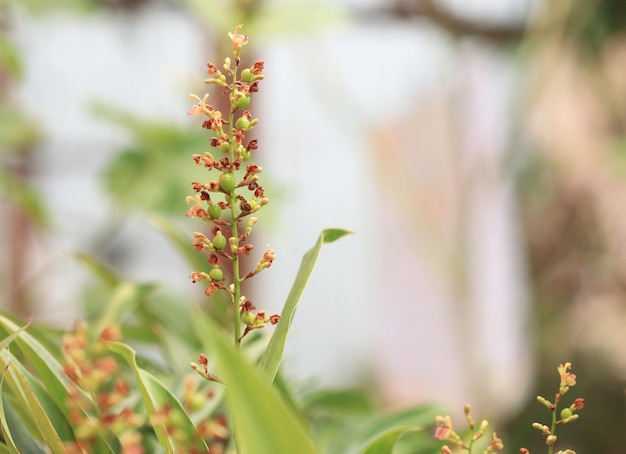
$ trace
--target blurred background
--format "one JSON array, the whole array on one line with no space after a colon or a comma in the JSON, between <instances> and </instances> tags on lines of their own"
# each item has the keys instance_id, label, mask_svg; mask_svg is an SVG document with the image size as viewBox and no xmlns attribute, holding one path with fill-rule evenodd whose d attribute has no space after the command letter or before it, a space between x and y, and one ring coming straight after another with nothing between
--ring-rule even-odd
<instances>
[{"instance_id":1,"label":"blurred background","mask_svg":"<svg viewBox=\"0 0 626 454\"><path fill-rule=\"evenodd\" d=\"M626 3L620 0L464 0L223 1L183 0L0 0L0 295L3 309L66 329L101 302L98 285L86 263L98 259L131 281L158 283L162 296L186 305L206 303L204 295L189 282L190 265L172 244L169 228L188 233L201 227L184 216L191 181L204 181L189 156L209 149L197 119L187 116L189 93L204 94L205 61L220 64L229 51L227 32L242 22L251 42L246 51L248 60L265 59L265 78L252 105L260 145L256 161L264 167L265 190L272 201L258 225L257 249L270 242L278 260L248 291L257 306L280 312L300 261L323 227L337 226L357 233L324 249L301 302L288 345L287 377L316 386L369 388L385 407L396 408L427 402L439 402L454 411L472 401L475 415L492 415L508 447L546 448L529 423L546 417L534 396L552 397L558 380L556 365L571 360L580 383L571 392L587 399L581 422L560 432L580 452L624 453L626 413Z\"/></svg>"}]
</instances>

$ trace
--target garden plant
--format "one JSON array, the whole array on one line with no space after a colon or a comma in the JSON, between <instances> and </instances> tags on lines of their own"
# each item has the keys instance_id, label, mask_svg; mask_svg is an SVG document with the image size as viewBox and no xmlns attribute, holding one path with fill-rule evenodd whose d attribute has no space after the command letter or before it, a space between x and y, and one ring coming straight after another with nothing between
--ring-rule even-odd
<instances>
[{"instance_id":1,"label":"garden plant","mask_svg":"<svg viewBox=\"0 0 626 454\"><path fill-rule=\"evenodd\" d=\"M19 319L8 313L0 314L1 430L0 453L177 453L302 454L324 452L337 454L491 452L504 451L504 443L485 420L476 424L468 404L463 411L469 428L457 433L450 416L438 416L440 409L424 405L396 413L379 412L365 395L354 390L299 392L282 376L280 368L288 332L300 298L323 245L352 233L340 228L324 229L305 255L280 315L268 313L246 293L247 282L269 269L277 255L268 245L260 251L252 242L255 227L269 199L261 183L262 168L253 162L259 141L250 136L258 122L251 112L252 101L263 80L264 61L243 65L241 56L249 40L238 25L230 35L232 54L220 65L208 63L205 83L216 87L215 93L228 99L228 111L223 112L212 106L208 95L193 96L189 116L199 117L208 137L207 151L199 150L191 159L206 172L207 180L192 183L185 216L198 219L198 231L192 233L191 246L170 230L172 239L199 254L190 261L200 267L190 273L190 281L203 286L210 311L157 298L153 284L128 282L116 272L90 258L82 257L101 281L109 300L87 320L77 322L74 332L67 333ZM550 411L551 421L532 425L546 437L546 453L574 453L568 449L556 451L558 426L576 421L585 402L581 397L562 408L562 399L577 382L569 362L557 367L561 382L553 401L540 397L536 399Z\"/></svg>"}]
</instances>

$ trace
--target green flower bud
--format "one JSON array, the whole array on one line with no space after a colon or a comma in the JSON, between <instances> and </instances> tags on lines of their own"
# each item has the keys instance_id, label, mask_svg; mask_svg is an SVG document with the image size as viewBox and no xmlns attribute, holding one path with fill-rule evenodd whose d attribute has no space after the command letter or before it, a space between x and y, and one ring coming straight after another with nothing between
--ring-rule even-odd
<instances>
[{"instance_id":1,"label":"green flower bud","mask_svg":"<svg viewBox=\"0 0 626 454\"><path fill-rule=\"evenodd\" d=\"M214 237L213 241L213 245L215 249L220 250L224 249L227 243L226 237L220 232Z\"/></svg>"},{"instance_id":2,"label":"green flower bud","mask_svg":"<svg viewBox=\"0 0 626 454\"><path fill-rule=\"evenodd\" d=\"M246 161L250 159L251 155L250 151L244 149L244 150L241 154L241 159L244 161Z\"/></svg>"},{"instance_id":3,"label":"green flower bud","mask_svg":"<svg viewBox=\"0 0 626 454\"><path fill-rule=\"evenodd\" d=\"M250 325L254 322L256 317L255 314L250 311L246 311L241 314L241 318L242 322L246 325Z\"/></svg>"},{"instance_id":4,"label":"green flower bud","mask_svg":"<svg viewBox=\"0 0 626 454\"><path fill-rule=\"evenodd\" d=\"M241 96L237 98L236 103L236 107L239 109L247 109L250 104L251 99L248 95L242 94Z\"/></svg>"},{"instance_id":5,"label":"green flower bud","mask_svg":"<svg viewBox=\"0 0 626 454\"><path fill-rule=\"evenodd\" d=\"M249 119L247 117L243 116L242 116L236 121L236 125L237 129L240 129L245 130L249 127L250 123Z\"/></svg>"},{"instance_id":6,"label":"green flower bud","mask_svg":"<svg viewBox=\"0 0 626 454\"><path fill-rule=\"evenodd\" d=\"M230 146L229 142L225 141L221 143L219 148L222 152L227 153L229 152Z\"/></svg>"},{"instance_id":7,"label":"green flower bud","mask_svg":"<svg viewBox=\"0 0 626 454\"><path fill-rule=\"evenodd\" d=\"M251 82L253 77L253 73L252 72L249 68L247 68L243 70L241 74L241 77L244 82Z\"/></svg>"},{"instance_id":8,"label":"green flower bud","mask_svg":"<svg viewBox=\"0 0 626 454\"><path fill-rule=\"evenodd\" d=\"M210 204L208 208L208 212L209 216L213 219L219 219L221 216L222 210L220 206L216 204Z\"/></svg>"},{"instance_id":9,"label":"green flower bud","mask_svg":"<svg viewBox=\"0 0 626 454\"><path fill-rule=\"evenodd\" d=\"M223 277L223 271L218 267L214 267L209 273L209 277L214 281L221 281Z\"/></svg>"},{"instance_id":10,"label":"green flower bud","mask_svg":"<svg viewBox=\"0 0 626 454\"><path fill-rule=\"evenodd\" d=\"M222 190L226 192L230 192L234 190L237 184L235 177L232 172L225 172L220 175L219 180L219 185Z\"/></svg>"},{"instance_id":11,"label":"green flower bud","mask_svg":"<svg viewBox=\"0 0 626 454\"><path fill-rule=\"evenodd\" d=\"M565 408L560 412L561 419L565 419L563 420L570 418L573 414L572 410L569 408Z\"/></svg>"}]
</instances>

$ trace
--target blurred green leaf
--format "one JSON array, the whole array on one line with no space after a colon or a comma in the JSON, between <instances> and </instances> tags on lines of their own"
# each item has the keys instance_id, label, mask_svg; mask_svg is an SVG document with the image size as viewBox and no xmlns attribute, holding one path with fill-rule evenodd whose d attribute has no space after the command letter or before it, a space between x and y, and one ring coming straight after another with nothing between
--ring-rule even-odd
<instances>
[{"instance_id":1,"label":"blurred green leaf","mask_svg":"<svg viewBox=\"0 0 626 454\"><path fill-rule=\"evenodd\" d=\"M65 415L67 418L66 400L70 395L67 388L69 380L65 375L62 367L52 354L45 349L41 343L27 332L22 330L12 343L21 351L47 388L50 395L54 401L61 409L65 410ZM0 334L9 335L14 332L18 331L20 327L4 316L0 316Z\"/></svg>"},{"instance_id":2,"label":"blurred green leaf","mask_svg":"<svg viewBox=\"0 0 626 454\"><path fill-rule=\"evenodd\" d=\"M333 447L328 452L344 454L352 454L361 453L369 445L376 442L379 437L383 437L388 432L398 429L407 430L407 429L420 430L424 427L432 425L436 415L442 413L439 409L425 405L413 408L399 413L387 414L376 413L364 418L354 419L342 430L336 432L334 442L329 445Z\"/></svg>"},{"instance_id":3,"label":"blurred green leaf","mask_svg":"<svg viewBox=\"0 0 626 454\"><path fill-rule=\"evenodd\" d=\"M17 415L12 406L5 397L4 386L5 371L2 376L2 380L0 380L0 390L2 397L0 400L0 425L2 428L2 433L5 441L10 452L14 454L26 453L39 454L47 454L41 446L32 436Z\"/></svg>"},{"instance_id":4,"label":"blurred green leaf","mask_svg":"<svg viewBox=\"0 0 626 454\"><path fill-rule=\"evenodd\" d=\"M19 4L27 9L31 12L37 14L49 14L61 10L67 10L79 12L88 12L95 11L98 4L93 0L56 0L52 1L48 0L18 0ZM13 0L4 0L10 2Z\"/></svg>"},{"instance_id":5,"label":"blurred green leaf","mask_svg":"<svg viewBox=\"0 0 626 454\"><path fill-rule=\"evenodd\" d=\"M208 345L219 367L219 374L226 387L226 396L231 411L239 454L271 453L276 454L314 454L316 450L309 435L301 424L300 420L282 400L279 394L271 385L266 376L250 364L231 344L220 328L207 318L201 318L198 322L206 336Z\"/></svg>"},{"instance_id":6,"label":"blurred green leaf","mask_svg":"<svg viewBox=\"0 0 626 454\"><path fill-rule=\"evenodd\" d=\"M31 321L28 321L27 323L22 326L17 330L11 333L4 338L0 342L0 350L2 350L8 346L14 339L18 337L20 333L28 327L31 323Z\"/></svg>"},{"instance_id":7,"label":"blurred green leaf","mask_svg":"<svg viewBox=\"0 0 626 454\"><path fill-rule=\"evenodd\" d=\"M121 283L122 277L114 270L98 260L93 256L89 254L81 252L79 252L74 255L78 261L87 268L105 284L112 288Z\"/></svg>"},{"instance_id":8,"label":"blurred green leaf","mask_svg":"<svg viewBox=\"0 0 626 454\"><path fill-rule=\"evenodd\" d=\"M250 2L242 7L237 7L237 3L222 2L218 3L208 3L202 0L185 0L186 5L201 22L210 26L220 40L226 41L226 33L233 30L235 24L244 24L243 33L259 38L277 36L290 38L318 32L329 26L334 26L346 22L348 18L346 10L337 4L314 1L302 1Z\"/></svg>"},{"instance_id":9,"label":"blurred green leaf","mask_svg":"<svg viewBox=\"0 0 626 454\"><path fill-rule=\"evenodd\" d=\"M38 380L27 370L23 364L16 360L11 362L11 367L16 368L24 379L27 382L43 411L53 425L55 433L58 434L61 440L74 440L74 435L70 425L63 413L49 395L43 384Z\"/></svg>"},{"instance_id":10,"label":"blurred green leaf","mask_svg":"<svg viewBox=\"0 0 626 454\"><path fill-rule=\"evenodd\" d=\"M403 433L412 428L410 427L401 427L392 429L380 435L370 442L363 451L363 454L392 454L396 443Z\"/></svg>"},{"instance_id":11,"label":"blurred green leaf","mask_svg":"<svg viewBox=\"0 0 626 454\"><path fill-rule=\"evenodd\" d=\"M3 103L0 107L0 154L7 155L18 155L27 150L30 150L40 139L40 132L33 121L27 118L12 105Z\"/></svg>"},{"instance_id":12,"label":"blurred green leaf","mask_svg":"<svg viewBox=\"0 0 626 454\"><path fill-rule=\"evenodd\" d=\"M154 376L137 365L136 352L128 346L121 343L113 342L108 344L110 350L120 355L130 366L135 376L145 406L149 416L154 416L167 407L177 414L178 428L185 432L187 441L194 444L193 449L201 449L203 453L209 451L204 441L196 437L197 431L191 419L179 401L166 386ZM153 427L163 449L169 454L175 453L176 443L170 436L164 423L157 420Z\"/></svg>"},{"instance_id":13,"label":"blurred green leaf","mask_svg":"<svg viewBox=\"0 0 626 454\"><path fill-rule=\"evenodd\" d=\"M15 79L21 79L23 75L23 65L16 47L5 37L0 36L0 70L5 70Z\"/></svg>"},{"instance_id":14,"label":"blurred green leaf","mask_svg":"<svg viewBox=\"0 0 626 454\"><path fill-rule=\"evenodd\" d=\"M18 362L6 350L0 354L0 367L5 368L6 372L4 378L15 391L15 396L19 398L20 402L21 411L26 413L30 422L34 423L43 440L49 449L55 454L64 454L66 451L60 438L41 404L26 380L17 368L11 364Z\"/></svg>"},{"instance_id":15,"label":"blurred green leaf","mask_svg":"<svg viewBox=\"0 0 626 454\"><path fill-rule=\"evenodd\" d=\"M268 346L259 363L260 369L267 373L272 381L275 377L281 363L288 332L296 310L298 303L314 267L321 248L324 243L332 242L346 235L352 233L346 230L345 229L326 229L322 231L314 247L309 250L304 256L292 287L286 301L281 314L281 319L274 331Z\"/></svg>"},{"instance_id":16,"label":"blurred green leaf","mask_svg":"<svg viewBox=\"0 0 626 454\"><path fill-rule=\"evenodd\" d=\"M208 148L207 130L193 130L181 129L168 124L160 124L153 121L145 120L108 105L97 103L92 108L95 115L105 120L118 125L133 135L134 143L132 147L121 152L111 164L105 175L105 182L108 190L116 202L123 208L163 214L180 216L186 211L185 198L193 193L190 181L199 181L206 176L206 169L194 164L191 155ZM179 175L185 175L189 178L181 179Z\"/></svg>"},{"instance_id":17,"label":"blurred green leaf","mask_svg":"<svg viewBox=\"0 0 626 454\"><path fill-rule=\"evenodd\" d=\"M141 303L144 298L157 287L152 284L142 284L138 285L128 282L122 282L116 286L112 296L104 311L93 324L93 333L98 335L107 327L121 322L126 314L132 314L137 306Z\"/></svg>"},{"instance_id":18,"label":"blurred green leaf","mask_svg":"<svg viewBox=\"0 0 626 454\"><path fill-rule=\"evenodd\" d=\"M0 167L0 197L4 198L13 202L37 225L45 228L48 224L48 217L47 212L39 196L33 187L27 182L22 179L15 176L7 171L2 167Z\"/></svg>"},{"instance_id":19,"label":"blurred green leaf","mask_svg":"<svg viewBox=\"0 0 626 454\"><path fill-rule=\"evenodd\" d=\"M307 413L322 411L335 414L363 414L370 413L374 408L370 395L365 390L349 389L334 390L325 389L312 392L302 397L302 405Z\"/></svg>"}]
</instances>

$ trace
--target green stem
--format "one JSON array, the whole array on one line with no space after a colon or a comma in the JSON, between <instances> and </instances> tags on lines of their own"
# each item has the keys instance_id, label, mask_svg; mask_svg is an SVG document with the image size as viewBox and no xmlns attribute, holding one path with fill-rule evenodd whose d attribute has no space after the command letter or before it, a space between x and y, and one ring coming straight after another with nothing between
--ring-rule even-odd
<instances>
[{"instance_id":1,"label":"green stem","mask_svg":"<svg viewBox=\"0 0 626 454\"><path fill-rule=\"evenodd\" d=\"M558 394L555 398L554 408L552 412L552 422L551 426L550 435L554 435L556 430L557 422L557 409L559 401L560 399ZM553 454L554 446L554 444L550 444L552 445L548 445L548 454Z\"/></svg>"},{"instance_id":2,"label":"green stem","mask_svg":"<svg viewBox=\"0 0 626 454\"><path fill-rule=\"evenodd\" d=\"M233 276L233 328L234 344L236 348L239 348L241 340L240 330L241 331L239 300L241 296L241 284L238 253L235 251L232 258ZM236 107L235 95L238 69L238 59L236 59L232 77L230 100L229 123L229 153L230 163L234 162L236 158L235 154L236 148L234 118ZM234 243L238 248L238 222L235 208L236 196L236 188L229 192L230 201L231 225L231 235L235 238Z\"/></svg>"}]
</instances>

